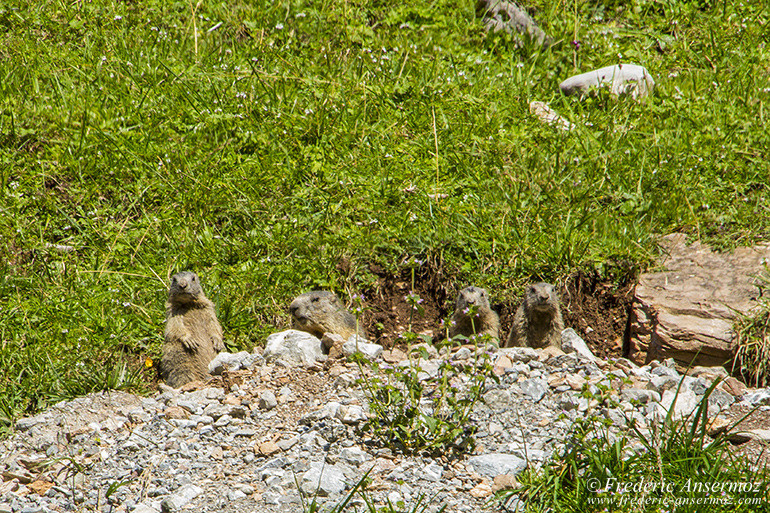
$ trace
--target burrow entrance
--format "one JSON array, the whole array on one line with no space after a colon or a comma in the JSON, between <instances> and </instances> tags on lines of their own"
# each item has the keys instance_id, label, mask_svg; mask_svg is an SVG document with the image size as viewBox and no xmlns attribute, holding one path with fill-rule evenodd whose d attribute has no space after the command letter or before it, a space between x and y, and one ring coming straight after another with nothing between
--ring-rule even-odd
<instances>
[{"instance_id":1,"label":"burrow entrance","mask_svg":"<svg viewBox=\"0 0 770 513\"><path fill-rule=\"evenodd\" d=\"M442 323L451 317L458 288L454 287L454 281L439 264L427 262L418 267L403 269L395 275L376 265L370 265L369 269L377 278L375 286L363 291L367 308L362 320L370 340L389 348L399 345L398 334L408 331L411 324L411 332L425 334L433 338L434 342L447 336ZM597 274L577 273L558 284L562 305L565 326L573 328L586 342L595 355L602 358L621 357L635 281L630 278L620 283L601 279ZM493 303L492 308L500 315L502 339L507 338L518 303L517 299L508 303ZM422 316L415 313L405 297L413 291L421 298ZM493 301L496 296L495 291L489 291Z\"/></svg>"}]
</instances>

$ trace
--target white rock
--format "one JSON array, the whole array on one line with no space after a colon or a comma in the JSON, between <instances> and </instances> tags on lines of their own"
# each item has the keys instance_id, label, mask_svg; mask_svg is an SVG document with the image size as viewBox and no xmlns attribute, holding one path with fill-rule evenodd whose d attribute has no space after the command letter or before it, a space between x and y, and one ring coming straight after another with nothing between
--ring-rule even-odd
<instances>
[{"instance_id":1,"label":"white rock","mask_svg":"<svg viewBox=\"0 0 770 513\"><path fill-rule=\"evenodd\" d=\"M566 328L561 332L562 350L566 353L577 353L579 356L592 362L597 360L582 338L571 328Z\"/></svg>"},{"instance_id":2,"label":"white rock","mask_svg":"<svg viewBox=\"0 0 770 513\"><path fill-rule=\"evenodd\" d=\"M326 357L323 352L321 340L314 336L306 332L291 329L285 331L273 334L268 336L263 356L268 363L278 361L287 366L311 366L319 361L323 361Z\"/></svg>"},{"instance_id":3,"label":"white rock","mask_svg":"<svg viewBox=\"0 0 770 513\"><path fill-rule=\"evenodd\" d=\"M219 353L209 364L209 373L213 375L221 375L226 370L233 372L237 371L243 368L247 368L251 366L254 360L254 356L246 351L243 351L238 353L232 354L225 352Z\"/></svg>"},{"instance_id":4,"label":"white rock","mask_svg":"<svg viewBox=\"0 0 770 513\"><path fill-rule=\"evenodd\" d=\"M526 466L526 461L523 459L511 454L494 453L470 457L466 463L477 473L485 477L492 479L498 475L505 474L518 475Z\"/></svg>"},{"instance_id":5,"label":"white rock","mask_svg":"<svg viewBox=\"0 0 770 513\"><path fill-rule=\"evenodd\" d=\"M539 355L535 349L527 347L516 347L512 348L504 348L499 351L503 354L506 354L512 362L517 363L517 362L528 363L533 360L537 360Z\"/></svg>"},{"instance_id":6,"label":"white rock","mask_svg":"<svg viewBox=\"0 0 770 513\"><path fill-rule=\"evenodd\" d=\"M569 95L587 93L590 88L608 86L612 95L617 96L629 93L634 99L646 97L652 92L655 82L647 70L642 66L634 64L619 64L594 70L578 75L573 76L563 81L559 86L563 93Z\"/></svg>"},{"instance_id":7,"label":"white rock","mask_svg":"<svg viewBox=\"0 0 770 513\"><path fill-rule=\"evenodd\" d=\"M312 463L309 470L303 474L300 483L300 489L310 497L317 492L319 496L331 496L340 494L345 490L346 486L344 474L342 470L334 465L324 465L321 463Z\"/></svg>"},{"instance_id":8,"label":"white rock","mask_svg":"<svg viewBox=\"0 0 770 513\"><path fill-rule=\"evenodd\" d=\"M383 346L377 344L369 343L366 339L354 334L343 344L342 351L345 356L349 356L358 351L371 360L376 359L383 351Z\"/></svg>"},{"instance_id":9,"label":"white rock","mask_svg":"<svg viewBox=\"0 0 770 513\"><path fill-rule=\"evenodd\" d=\"M350 405L341 407L339 417L342 422L346 424L357 424L361 422L366 421L368 417L362 407L358 405Z\"/></svg>"},{"instance_id":10,"label":"white rock","mask_svg":"<svg viewBox=\"0 0 770 513\"><path fill-rule=\"evenodd\" d=\"M266 410L271 410L277 406L278 402L274 393L269 390L264 390L259 396L258 404L261 409Z\"/></svg>"},{"instance_id":11,"label":"white rock","mask_svg":"<svg viewBox=\"0 0 770 513\"><path fill-rule=\"evenodd\" d=\"M340 460L350 465L359 466L371 458L369 454L365 452L357 446L352 446L354 447L343 448L340 452L339 456Z\"/></svg>"},{"instance_id":12,"label":"white rock","mask_svg":"<svg viewBox=\"0 0 770 513\"><path fill-rule=\"evenodd\" d=\"M162 501L161 506L161 510L165 513L171 513L179 511L187 505L192 500L203 492L202 488L192 484L188 484L183 486L176 492Z\"/></svg>"},{"instance_id":13,"label":"white rock","mask_svg":"<svg viewBox=\"0 0 770 513\"><path fill-rule=\"evenodd\" d=\"M699 397L689 389L681 388L678 394L675 389L666 390L662 395L661 404L666 411L670 410L673 403L674 411L671 417L675 420L689 415L697 408L700 401Z\"/></svg>"},{"instance_id":14,"label":"white rock","mask_svg":"<svg viewBox=\"0 0 770 513\"><path fill-rule=\"evenodd\" d=\"M528 379L520 383L521 389L527 398L536 403L540 401L547 392L548 385L542 378L534 378L532 379Z\"/></svg>"}]
</instances>

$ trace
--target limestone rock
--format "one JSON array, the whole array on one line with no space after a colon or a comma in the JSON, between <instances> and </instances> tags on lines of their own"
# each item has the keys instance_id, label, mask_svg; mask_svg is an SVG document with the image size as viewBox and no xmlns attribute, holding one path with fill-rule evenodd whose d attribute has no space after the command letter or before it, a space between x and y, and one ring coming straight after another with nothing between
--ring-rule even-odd
<instances>
[{"instance_id":1,"label":"limestone rock","mask_svg":"<svg viewBox=\"0 0 770 513\"><path fill-rule=\"evenodd\" d=\"M570 131L576 127L557 112L548 106L545 102L537 101L532 101L529 106L530 114L534 115L542 122L553 126L564 131Z\"/></svg>"},{"instance_id":2,"label":"limestone rock","mask_svg":"<svg viewBox=\"0 0 770 513\"><path fill-rule=\"evenodd\" d=\"M333 496L342 493L346 487L344 474L342 470L334 465L324 465L320 463L313 463L308 471L303 474L300 483L300 487L303 492L309 496L313 496L316 492L320 496Z\"/></svg>"},{"instance_id":3,"label":"limestone rock","mask_svg":"<svg viewBox=\"0 0 770 513\"><path fill-rule=\"evenodd\" d=\"M163 513L173 513L181 510L192 500L203 492L201 487L191 484L187 484L180 488L177 492L163 500L161 504L161 509Z\"/></svg>"},{"instance_id":4,"label":"limestone rock","mask_svg":"<svg viewBox=\"0 0 770 513\"><path fill-rule=\"evenodd\" d=\"M667 270L642 275L636 288L630 330L631 358L643 362L672 357L683 367L690 365L720 366L732 358L734 335L731 325L737 313L747 313L757 304L756 299L759 295L758 278L763 268L763 262L770 261L770 243L749 248L738 248L730 253L716 253L706 246L696 242L688 246L683 234L673 234L662 239L661 246L666 255L660 262Z\"/></svg>"},{"instance_id":5,"label":"limestone rock","mask_svg":"<svg viewBox=\"0 0 770 513\"><path fill-rule=\"evenodd\" d=\"M325 358L322 348L321 340L314 336L306 332L292 329L273 334L268 337L263 357L268 362L278 361L288 367L295 366L311 366Z\"/></svg>"},{"instance_id":6,"label":"limestone rock","mask_svg":"<svg viewBox=\"0 0 770 513\"><path fill-rule=\"evenodd\" d=\"M522 382L520 386L525 396L533 402L537 402L541 400L546 393L548 387L546 382L544 380L537 378L532 379L528 379Z\"/></svg>"},{"instance_id":7,"label":"limestone rock","mask_svg":"<svg viewBox=\"0 0 770 513\"><path fill-rule=\"evenodd\" d=\"M614 96L629 94L635 99L646 97L652 92L655 82L647 70L642 66L634 64L619 64L590 71L585 73L573 76L563 81L559 86L564 95L586 94L591 88L600 87L609 87L610 93Z\"/></svg>"},{"instance_id":8,"label":"limestone rock","mask_svg":"<svg viewBox=\"0 0 770 513\"><path fill-rule=\"evenodd\" d=\"M497 453L490 453L469 458L467 464L477 473L485 477L492 479L499 475L507 474L518 475L526 466L526 461L523 459L511 454Z\"/></svg>"},{"instance_id":9,"label":"limestone rock","mask_svg":"<svg viewBox=\"0 0 770 513\"><path fill-rule=\"evenodd\" d=\"M597 360L583 339L571 328L566 328L561 332L562 350L566 353L577 353L579 356L592 362Z\"/></svg>"},{"instance_id":10,"label":"limestone rock","mask_svg":"<svg viewBox=\"0 0 770 513\"><path fill-rule=\"evenodd\" d=\"M370 343L360 336L352 335L344 344L342 348L343 354L348 357L358 351L371 360L375 359L382 354L384 348L381 345Z\"/></svg>"},{"instance_id":11,"label":"limestone rock","mask_svg":"<svg viewBox=\"0 0 770 513\"><path fill-rule=\"evenodd\" d=\"M213 375L221 375L226 370L230 372L234 372L244 368L250 367L254 361L254 356L245 351L243 351L238 353L232 354L225 352L220 352L209 364L209 373Z\"/></svg>"}]
</instances>

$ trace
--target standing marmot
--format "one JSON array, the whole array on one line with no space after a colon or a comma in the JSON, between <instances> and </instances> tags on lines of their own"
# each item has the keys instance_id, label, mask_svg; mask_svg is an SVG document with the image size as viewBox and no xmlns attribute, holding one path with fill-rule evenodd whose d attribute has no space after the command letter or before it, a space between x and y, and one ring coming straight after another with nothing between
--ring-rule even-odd
<instances>
[{"instance_id":1,"label":"standing marmot","mask_svg":"<svg viewBox=\"0 0 770 513\"><path fill-rule=\"evenodd\" d=\"M543 282L528 285L522 304L515 313L513 325L507 342L506 347L518 347L525 346L535 348L543 348L549 346L561 348L561 333L564 328L559 299L553 285Z\"/></svg>"},{"instance_id":2,"label":"standing marmot","mask_svg":"<svg viewBox=\"0 0 770 513\"><path fill-rule=\"evenodd\" d=\"M457 335L462 335L469 337L475 334L481 335L486 334L499 340L499 315L492 310L489 303L487 291L479 287L469 286L460 291L457 298L449 334L451 339ZM473 306L477 306L476 315L472 317L468 315L468 309Z\"/></svg>"},{"instance_id":3,"label":"standing marmot","mask_svg":"<svg viewBox=\"0 0 770 513\"><path fill-rule=\"evenodd\" d=\"M322 338L325 332L338 334L347 339L356 332L356 319L342 304L339 298L333 292L323 291L314 291L302 294L293 300L289 307L292 318L292 328L310 333L318 338ZM358 336L365 337L362 329L359 325L358 330Z\"/></svg>"},{"instance_id":4,"label":"standing marmot","mask_svg":"<svg viewBox=\"0 0 770 513\"><path fill-rule=\"evenodd\" d=\"M191 381L200 380L204 381L209 377L208 366L210 362L224 347L222 329L216 317L214 305L204 294L198 277L195 273L186 271L175 274L171 280L166 310L165 342L160 367L162 379L170 386L177 388Z\"/></svg>"}]
</instances>

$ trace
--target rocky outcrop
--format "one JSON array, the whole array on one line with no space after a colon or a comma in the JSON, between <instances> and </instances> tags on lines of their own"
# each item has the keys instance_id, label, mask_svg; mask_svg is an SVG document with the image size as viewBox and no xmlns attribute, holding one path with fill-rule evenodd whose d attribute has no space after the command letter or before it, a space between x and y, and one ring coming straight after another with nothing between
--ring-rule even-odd
<instances>
[{"instance_id":1,"label":"rocky outcrop","mask_svg":"<svg viewBox=\"0 0 770 513\"><path fill-rule=\"evenodd\" d=\"M733 321L738 313L748 313L755 306L760 293L758 277L764 270L764 263L770 260L770 245L762 245L749 248L738 248L728 253L718 253L697 242L687 246L685 234L673 234L663 238L661 244L664 254L661 265L665 270L643 274L638 283L631 317L629 355L636 361L648 362L673 357L680 366L696 365L715 366L723 365L733 357L734 351L733 343L735 336L732 329Z\"/></svg>"}]
</instances>

